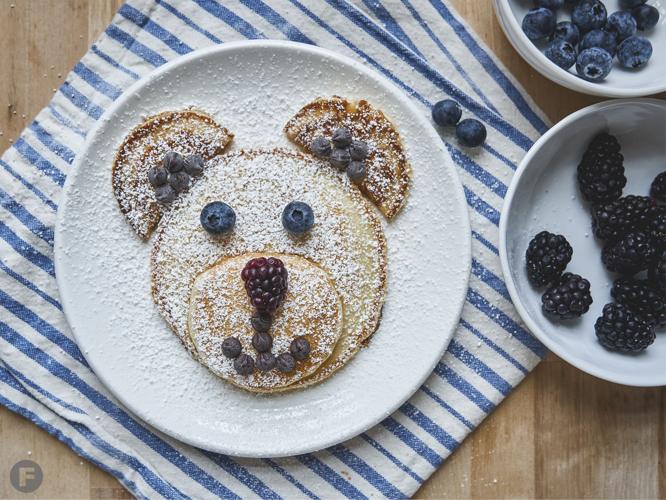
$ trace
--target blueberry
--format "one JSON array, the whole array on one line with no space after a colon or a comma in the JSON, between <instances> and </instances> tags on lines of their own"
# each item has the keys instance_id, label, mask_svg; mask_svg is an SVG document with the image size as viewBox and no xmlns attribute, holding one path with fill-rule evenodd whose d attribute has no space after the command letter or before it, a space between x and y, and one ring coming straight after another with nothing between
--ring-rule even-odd
<instances>
[{"instance_id":1,"label":"blueberry","mask_svg":"<svg viewBox=\"0 0 666 500\"><path fill-rule=\"evenodd\" d=\"M297 360L301 361L305 359L311 352L311 348L310 344L308 340L305 336L298 336L292 340L289 350L293 357Z\"/></svg>"},{"instance_id":2,"label":"blueberry","mask_svg":"<svg viewBox=\"0 0 666 500\"><path fill-rule=\"evenodd\" d=\"M253 328L256 332L263 333L268 332L271 326L272 322L272 318L268 312L262 311L264 312L259 312L251 318L251 324Z\"/></svg>"},{"instance_id":3,"label":"blueberry","mask_svg":"<svg viewBox=\"0 0 666 500\"><path fill-rule=\"evenodd\" d=\"M626 68L635 69L641 68L646 65L652 54L653 49L651 43L646 38L638 36L632 36L623 41L618 48L618 59L621 65Z\"/></svg>"},{"instance_id":4,"label":"blueberry","mask_svg":"<svg viewBox=\"0 0 666 500\"><path fill-rule=\"evenodd\" d=\"M212 234L221 234L229 231L234 227L236 220L236 216L234 211L228 204L218 201L207 204L200 213L200 223L206 231Z\"/></svg>"},{"instance_id":5,"label":"blueberry","mask_svg":"<svg viewBox=\"0 0 666 500\"><path fill-rule=\"evenodd\" d=\"M150 184L154 187L158 187L166 184L168 180L168 171L162 167L151 167L148 172L148 179Z\"/></svg>"},{"instance_id":6,"label":"blueberry","mask_svg":"<svg viewBox=\"0 0 666 500\"><path fill-rule=\"evenodd\" d=\"M231 358L235 358L240 355L242 350L242 346L240 342L237 338L233 337L227 337L222 343L222 352L226 357Z\"/></svg>"},{"instance_id":7,"label":"blueberry","mask_svg":"<svg viewBox=\"0 0 666 500\"><path fill-rule=\"evenodd\" d=\"M615 55L617 48L616 35L600 29L596 29L585 34L578 49L582 51L589 48L598 47L608 52L611 56Z\"/></svg>"},{"instance_id":8,"label":"blueberry","mask_svg":"<svg viewBox=\"0 0 666 500\"><path fill-rule=\"evenodd\" d=\"M203 173L204 165L204 161L202 156L198 154L193 154L185 158L184 163L184 169L186 173L193 177L200 177Z\"/></svg>"},{"instance_id":9,"label":"blueberry","mask_svg":"<svg viewBox=\"0 0 666 500\"><path fill-rule=\"evenodd\" d=\"M564 5L564 0L534 0L534 4L538 7L542 7L547 8L551 10L556 10L562 8Z\"/></svg>"},{"instance_id":10,"label":"blueberry","mask_svg":"<svg viewBox=\"0 0 666 500\"><path fill-rule=\"evenodd\" d=\"M603 80L610 72L612 68L612 58L610 54L601 48L595 47L584 50L579 54L576 63L576 71L584 79L595 82Z\"/></svg>"},{"instance_id":11,"label":"blueberry","mask_svg":"<svg viewBox=\"0 0 666 500\"><path fill-rule=\"evenodd\" d=\"M243 375L250 375L254 370L255 365L252 357L246 354L241 354L234 360L234 367L238 374Z\"/></svg>"},{"instance_id":12,"label":"blueberry","mask_svg":"<svg viewBox=\"0 0 666 500\"><path fill-rule=\"evenodd\" d=\"M356 183L361 181L365 178L366 172L365 164L361 161L351 161L347 168L347 174L350 180Z\"/></svg>"},{"instance_id":13,"label":"blueberry","mask_svg":"<svg viewBox=\"0 0 666 500\"><path fill-rule=\"evenodd\" d=\"M334 131L332 137L332 141L335 146L339 148L344 148L348 147L351 143L352 139L351 132L346 128L339 128Z\"/></svg>"},{"instance_id":14,"label":"blueberry","mask_svg":"<svg viewBox=\"0 0 666 500\"><path fill-rule=\"evenodd\" d=\"M314 223L314 214L310 206L304 202L296 201L291 201L285 208L282 214L282 224L290 233L299 234L305 233L311 229Z\"/></svg>"},{"instance_id":15,"label":"blueberry","mask_svg":"<svg viewBox=\"0 0 666 500\"><path fill-rule=\"evenodd\" d=\"M544 53L546 57L558 66L566 70L568 70L575 63L577 54L573 46L569 43L563 40L554 40L546 49Z\"/></svg>"},{"instance_id":16,"label":"blueberry","mask_svg":"<svg viewBox=\"0 0 666 500\"><path fill-rule=\"evenodd\" d=\"M575 47L578 43L580 39L580 33L576 25L568 21L562 21L557 24L551 38L553 40L563 40L569 43Z\"/></svg>"},{"instance_id":17,"label":"blueberry","mask_svg":"<svg viewBox=\"0 0 666 500\"><path fill-rule=\"evenodd\" d=\"M618 43L619 42L635 34L637 27L636 22L631 14L625 11L619 11L609 15L605 29L605 30L616 35Z\"/></svg>"},{"instance_id":18,"label":"blueberry","mask_svg":"<svg viewBox=\"0 0 666 500\"><path fill-rule=\"evenodd\" d=\"M176 197L176 192L169 184L165 184L155 189L155 197L158 202L162 204L168 204L174 201Z\"/></svg>"},{"instance_id":19,"label":"blueberry","mask_svg":"<svg viewBox=\"0 0 666 500\"><path fill-rule=\"evenodd\" d=\"M448 99L444 99L435 103L432 109L432 118L435 123L440 126L455 126L458 122L462 114L462 110L456 101Z\"/></svg>"},{"instance_id":20,"label":"blueberry","mask_svg":"<svg viewBox=\"0 0 666 500\"><path fill-rule=\"evenodd\" d=\"M368 145L363 141L357 140L353 140L349 146L349 150L350 156L352 160L360 161L364 160L367 156L369 151Z\"/></svg>"},{"instance_id":21,"label":"blueberry","mask_svg":"<svg viewBox=\"0 0 666 500\"><path fill-rule=\"evenodd\" d=\"M640 5L641 5L645 4L647 0L620 0L620 8L625 9L631 9Z\"/></svg>"},{"instance_id":22,"label":"blueberry","mask_svg":"<svg viewBox=\"0 0 666 500\"><path fill-rule=\"evenodd\" d=\"M277 369L282 372L285 373L291 372L295 367L296 362L294 357L288 353L282 353L277 357L276 364Z\"/></svg>"},{"instance_id":23,"label":"blueberry","mask_svg":"<svg viewBox=\"0 0 666 500\"><path fill-rule=\"evenodd\" d=\"M260 353L263 352L267 352L271 350L273 343L273 337L269 333L263 332L256 332L252 338L252 344L256 351Z\"/></svg>"},{"instance_id":24,"label":"blueberry","mask_svg":"<svg viewBox=\"0 0 666 500\"><path fill-rule=\"evenodd\" d=\"M263 372L267 372L275 368L276 364L276 358L272 353L268 352L263 352L257 355L255 364L256 368Z\"/></svg>"},{"instance_id":25,"label":"blueberry","mask_svg":"<svg viewBox=\"0 0 666 500\"><path fill-rule=\"evenodd\" d=\"M331 154L332 149L331 144L329 140L322 136L317 136L312 142L310 146L311 152L315 155L321 158L328 158Z\"/></svg>"},{"instance_id":26,"label":"blueberry","mask_svg":"<svg viewBox=\"0 0 666 500\"><path fill-rule=\"evenodd\" d=\"M522 24L522 28L527 37L531 40L536 40L550 36L555 28L556 20L555 14L551 10L542 7L530 9L523 19Z\"/></svg>"},{"instance_id":27,"label":"blueberry","mask_svg":"<svg viewBox=\"0 0 666 500\"><path fill-rule=\"evenodd\" d=\"M572 12L572 22L577 25L581 33L585 33L594 29L600 29L606 24L607 16L607 12L603 3L598 0L581 0L574 8Z\"/></svg>"},{"instance_id":28,"label":"blueberry","mask_svg":"<svg viewBox=\"0 0 666 500\"><path fill-rule=\"evenodd\" d=\"M642 31L652 29L657 23L659 19L659 11L654 7L650 5L640 5L632 10L631 13L635 20L637 25L637 29Z\"/></svg>"},{"instance_id":29,"label":"blueberry","mask_svg":"<svg viewBox=\"0 0 666 500\"><path fill-rule=\"evenodd\" d=\"M184 165L184 161L183 156L178 153L174 151L170 151L163 157L163 167L167 169L170 173L177 172L183 169Z\"/></svg>"},{"instance_id":30,"label":"blueberry","mask_svg":"<svg viewBox=\"0 0 666 500\"><path fill-rule=\"evenodd\" d=\"M190 179L189 175L184 171L180 171L169 174L169 185L178 193L182 192L187 191L189 187Z\"/></svg>"},{"instance_id":31,"label":"blueberry","mask_svg":"<svg viewBox=\"0 0 666 500\"><path fill-rule=\"evenodd\" d=\"M476 147L481 145L486 140L487 134L485 126L479 121L475 119L466 119L459 122L456 128L456 135L458 139L464 146L471 147Z\"/></svg>"},{"instance_id":32,"label":"blueberry","mask_svg":"<svg viewBox=\"0 0 666 500\"><path fill-rule=\"evenodd\" d=\"M348 149L335 148L332 152L330 157L330 161L332 165L341 170L345 169L351 160L351 156Z\"/></svg>"}]
</instances>

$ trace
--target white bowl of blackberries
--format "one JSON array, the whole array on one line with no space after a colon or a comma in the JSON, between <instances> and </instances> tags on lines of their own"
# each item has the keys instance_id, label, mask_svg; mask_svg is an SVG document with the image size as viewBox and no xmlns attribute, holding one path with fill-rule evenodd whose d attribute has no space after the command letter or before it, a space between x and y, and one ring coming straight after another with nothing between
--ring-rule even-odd
<instances>
[{"instance_id":1,"label":"white bowl of blackberries","mask_svg":"<svg viewBox=\"0 0 666 500\"><path fill-rule=\"evenodd\" d=\"M514 47L528 63L545 76L559 84L580 92L611 97L635 97L666 91L666 4L666 0L494 0L497 17L503 30Z\"/></svg>"},{"instance_id":2,"label":"white bowl of blackberries","mask_svg":"<svg viewBox=\"0 0 666 500\"><path fill-rule=\"evenodd\" d=\"M516 309L527 326L546 346L567 361L596 376L624 384L642 386L666 385L666 101L653 99L628 99L603 102L574 113L552 128L532 147L519 167L506 196L500 223L500 256L508 291Z\"/></svg>"}]
</instances>

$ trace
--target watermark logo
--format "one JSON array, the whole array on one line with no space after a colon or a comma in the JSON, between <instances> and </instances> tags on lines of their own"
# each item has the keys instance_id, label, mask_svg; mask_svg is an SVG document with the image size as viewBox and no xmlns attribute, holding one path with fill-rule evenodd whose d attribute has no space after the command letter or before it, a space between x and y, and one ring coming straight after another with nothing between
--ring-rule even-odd
<instances>
[{"instance_id":1,"label":"watermark logo","mask_svg":"<svg viewBox=\"0 0 666 500\"><path fill-rule=\"evenodd\" d=\"M39 488L43 480L43 473L41 467L35 462L28 460L23 460L16 463L12 468L10 472L10 481L13 487L20 492L27 493L33 492Z\"/></svg>"}]
</instances>

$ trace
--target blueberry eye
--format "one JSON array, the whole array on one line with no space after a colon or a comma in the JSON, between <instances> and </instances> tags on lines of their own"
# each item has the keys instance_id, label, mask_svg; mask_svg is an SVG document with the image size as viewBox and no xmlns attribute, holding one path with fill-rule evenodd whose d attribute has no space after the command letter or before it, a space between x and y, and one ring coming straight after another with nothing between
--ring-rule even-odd
<instances>
[{"instance_id":1,"label":"blueberry eye","mask_svg":"<svg viewBox=\"0 0 666 500\"><path fill-rule=\"evenodd\" d=\"M201 224L206 231L216 235L225 233L229 231L234 227L236 220L236 216L234 210L228 205L222 202L216 201L205 206L201 212L200 217Z\"/></svg>"},{"instance_id":2,"label":"blueberry eye","mask_svg":"<svg viewBox=\"0 0 666 500\"><path fill-rule=\"evenodd\" d=\"M294 234L302 234L310 230L314 223L314 214L310 206L304 202L296 201L291 201L285 208L282 214L282 223L286 230Z\"/></svg>"}]
</instances>

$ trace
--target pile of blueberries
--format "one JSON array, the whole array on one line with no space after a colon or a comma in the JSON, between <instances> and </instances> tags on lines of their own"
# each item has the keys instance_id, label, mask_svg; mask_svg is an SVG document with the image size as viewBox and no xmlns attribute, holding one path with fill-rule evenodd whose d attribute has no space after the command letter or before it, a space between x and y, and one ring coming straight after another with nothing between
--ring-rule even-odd
<instances>
[{"instance_id":1,"label":"pile of blueberries","mask_svg":"<svg viewBox=\"0 0 666 500\"><path fill-rule=\"evenodd\" d=\"M191 178L199 177L203 174L204 166L204 161L201 155L197 154L190 155L186 157L174 151L169 151L163 158L162 164L151 168L148 172L148 180L155 191L155 197L158 202L165 205L173 202L179 193L187 191L190 186Z\"/></svg>"},{"instance_id":2,"label":"pile of blueberries","mask_svg":"<svg viewBox=\"0 0 666 500\"><path fill-rule=\"evenodd\" d=\"M364 161L369 152L368 145L363 141L353 139L351 132L346 128L342 127L334 130L330 140L323 136L317 136L310 145L310 149L313 154L322 159L327 159L333 166L342 171L346 171L350 180L355 183L359 183L366 177L366 169Z\"/></svg>"},{"instance_id":3,"label":"pile of blueberries","mask_svg":"<svg viewBox=\"0 0 666 500\"><path fill-rule=\"evenodd\" d=\"M535 8L530 9L523 19L521 28L531 41L549 41L544 53L549 60L567 71L575 64L577 74L587 81L598 82L604 80L612 69L615 55L621 66L628 69L640 69L648 63L653 51L651 43L647 38L637 35L637 30L645 32L655 27L659 19L659 12L654 6L646 4L647 0L620 0L620 5L623 10L608 15L604 3L599 0L534 0ZM571 8L571 21L557 22L557 11L566 7Z\"/></svg>"},{"instance_id":4,"label":"pile of blueberries","mask_svg":"<svg viewBox=\"0 0 666 500\"><path fill-rule=\"evenodd\" d=\"M487 132L483 123L478 120L471 118L460 120L462 115L462 111L459 105L456 101L449 99L445 99L435 103L431 111L433 120L438 126L445 127L455 126L456 135L460 143L467 147L477 147L481 145L485 142L487 136Z\"/></svg>"}]
</instances>

